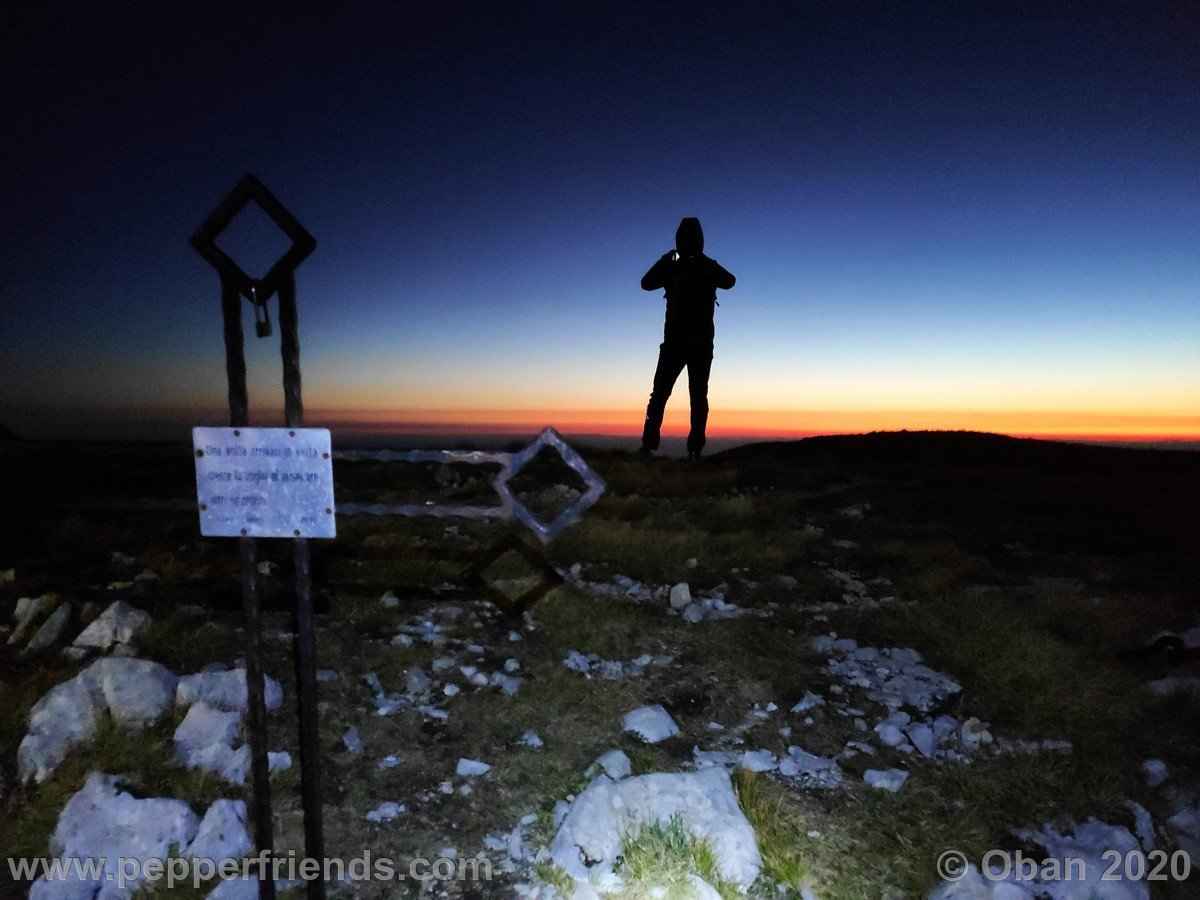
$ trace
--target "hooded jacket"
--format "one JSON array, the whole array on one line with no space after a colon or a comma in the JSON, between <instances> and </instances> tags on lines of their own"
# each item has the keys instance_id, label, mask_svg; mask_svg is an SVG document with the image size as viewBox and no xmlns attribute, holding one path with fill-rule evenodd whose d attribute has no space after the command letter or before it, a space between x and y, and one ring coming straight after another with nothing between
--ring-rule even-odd
<instances>
[{"instance_id":1,"label":"hooded jacket","mask_svg":"<svg viewBox=\"0 0 1200 900\"><path fill-rule=\"evenodd\" d=\"M714 335L714 317L717 289L731 289L736 279L715 261L703 254L704 238L699 220L693 216L682 219L676 234L676 250L663 255L642 278L641 287L648 291L664 288L667 303L664 331L664 341L711 342Z\"/></svg>"}]
</instances>

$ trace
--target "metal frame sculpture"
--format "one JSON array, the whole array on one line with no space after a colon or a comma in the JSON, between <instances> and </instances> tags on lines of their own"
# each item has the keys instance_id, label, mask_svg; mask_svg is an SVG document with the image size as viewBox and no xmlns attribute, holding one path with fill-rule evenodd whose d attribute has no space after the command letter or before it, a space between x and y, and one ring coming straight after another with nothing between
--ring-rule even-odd
<instances>
[{"instance_id":1,"label":"metal frame sculpture","mask_svg":"<svg viewBox=\"0 0 1200 900\"><path fill-rule=\"evenodd\" d=\"M220 277L231 427L250 426L240 297L245 297L254 307L258 337L267 337L271 332L266 306L272 296L278 295L286 427L303 428L298 328L294 271L315 248L316 241L258 179L248 174L204 221L189 241L195 250L216 269ZM322 860L324 855L310 549L307 538L295 538L294 545L296 594L294 647L299 717L300 754L306 857ZM256 849L273 852L272 823L263 678L257 542L255 538L239 537L246 631L246 676L248 703L248 741L251 753ZM260 280L250 277L216 243L216 238L249 203L256 203L291 240L291 246ZM259 882L259 897L270 900L275 896L274 881L267 877ZM308 882L308 897L325 898L325 883L318 878Z\"/></svg>"},{"instance_id":2,"label":"metal frame sculpture","mask_svg":"<svg viewBox=\"0 0 1200 900\"><path fill-rule=\"evenodd\" d=\"M442 450L386 451L342 451L334 453L335 459L343 461L389 461L459 463L475 465L497 464L501 469L491 483L500 501L498 506L465 506L430 504L386 504L338 503L339 516L356 514L480 518L491 518L518 521L534 533L543 544L550 543L600 498L606 489L604 481L552 427L546 427L529 446L516 453ZM550 448L557 452L564 463L579 475L587 490L549 523L544 523L512 493L508 483L544 449Z\"/></svg>"}]
</instances>

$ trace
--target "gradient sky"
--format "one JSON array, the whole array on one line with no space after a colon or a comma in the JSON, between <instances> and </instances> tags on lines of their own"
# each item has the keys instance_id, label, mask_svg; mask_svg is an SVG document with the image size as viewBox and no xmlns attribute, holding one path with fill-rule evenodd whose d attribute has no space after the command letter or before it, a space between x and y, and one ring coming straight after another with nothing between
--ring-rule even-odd
<instances>
[{"instance_id":1,"label":"gradient sky","mask_svg":"<svg viewBox=\"0 0 1200 900\"><path fill-rule=\"evenodd\" d=\"M318 248L297 272L308 424L557 427L570 431L638 431L663 324L660 292L642 293L637 280L670 245L680 216L700 216L710 254L739 278L718 309L711 426L713 433L776 434L902 427L978 428L1024 434L1200 437L1200 8L1189 0L1148 4L883 4L199 3L25 4L5 11L0 227L0 420L29 436L87 434L128 427L181 437L189 424L221 424L225 390L217 276L186 243L194 228L246 171L257 174L317 238ZM255 341L247 307L252 416L280 407L277 340ZM250 216L222 243L250 269L264 270L276 248ZM667 419L677 426L687 412L682 380Z\"/></svg>"}]
</instances>

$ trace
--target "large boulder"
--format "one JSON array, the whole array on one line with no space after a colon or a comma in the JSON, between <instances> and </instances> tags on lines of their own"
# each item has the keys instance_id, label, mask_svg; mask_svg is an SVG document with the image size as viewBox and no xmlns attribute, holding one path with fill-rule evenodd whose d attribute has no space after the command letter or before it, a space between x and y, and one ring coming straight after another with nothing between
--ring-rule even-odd
<instances>
[{"instance_id":1,"label":"large boulder","mask_svg":"<svg viewBox=\"0 0 1200 900\"><path fill-rule=\"evenodd\" d=\"M127 727L142 727L157 720L171 705L178 678L159 663L143 660L106 658L98 660L74 678L50 690L32 709L29 716L29 729L18 750L19 776L22 781L44 781L62 762L73 748L91 740L103 713L108 711L117 723Z\"/></svg>"},{"instance_id":2,"label":"large boulder","mask_svg":"<svg viewBox=\"0 0 1200 900\"><path fill-rule=\"evenodd\" d=\"M553 862L579 882L610 873L620 853L623 837L645 824L666 824L676 817L695 839L707 842L714 854L720 878L746 889L757 879L762 862L752 827L742 812L727 772L716 767L689 773L660 773L628 778L618 783L601 774L573 802L550 847Z\"/></svg>"},{"instance_id":3,"label":"large boulder","mask_svg":"<svg viewBox=\"0 0 1200 900\"><path fill-rule=\"evenodd\" d=\"M117 723L126 726L140 727L155 721L171 706L179 679L161 664L146 660L119 658L104 658L96 661L78 676L94 693L100 697Z\"/></svg>"},{"instance_id":4,"label":"large boulder","mask_svg":"<svg viewBox=\"0 0 1200 900\"><path fill-rule=\"evenodd\" d=\"M129 881L130 869L123 871L119 860L167 859L172 852L190 845L198 832L200 821L185 802L168 799L139 799L119 790L120 778L93 772L85 785L64 807L50 842L50 851L57 857L103 860L103 867L91 881L76 867L69 867L69 880L48 881L43 875L30 890L30 900L60 900L64 898L93 898L99 890L106 897L130 896L140 885L140 881ZM116 892L123 878L125 891Z\"/></svg>"},{"instance_id":5,"label":"large boulder","mask_svg":"<svg viewBox=\"0 0 1200 900\"><path fill-rule=\"evenodd\" d=\"M77 678L59 685L52 689L35 704L29 715L29 730L18 749L19 777L22 782L35 781L41 783L57 768L73 748L90 740L94 736L103 707L85 682Z\"/></svg>"}]
</instances>

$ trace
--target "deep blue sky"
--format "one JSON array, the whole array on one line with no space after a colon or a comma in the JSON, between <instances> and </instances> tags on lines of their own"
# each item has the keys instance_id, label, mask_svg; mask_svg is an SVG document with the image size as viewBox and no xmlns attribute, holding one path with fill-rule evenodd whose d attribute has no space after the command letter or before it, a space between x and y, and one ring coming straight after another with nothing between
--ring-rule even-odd
<instances>
[{"instance_id":1,"label":"deep blue sky","mask_svg":"<svg viewBox=\"0 0 1200 900\"><path fill-rule=\"evenodd\" d=\"M163 420L165 406L220 407L225 393L216 276L186 244L201 219L245 172L257 173L318 239L318 249L298 272L307 399L313 409L490 410L636 409L644 402L661 328L662 300L638 290L637 278L669 245L681 215L701 216L711 254L740 278L719 309L713 425L722 410L965 410L1200 419L1200 16L1193 2L1107 4L227 4L220 3L31 4L5 12L0 244L0 414L22 431L63 433L97 415ZM254 402L278 404L275 342L251 344ZM248 225L229 248L251 261L268 250Z\"/></svg>"}]
</instances>

